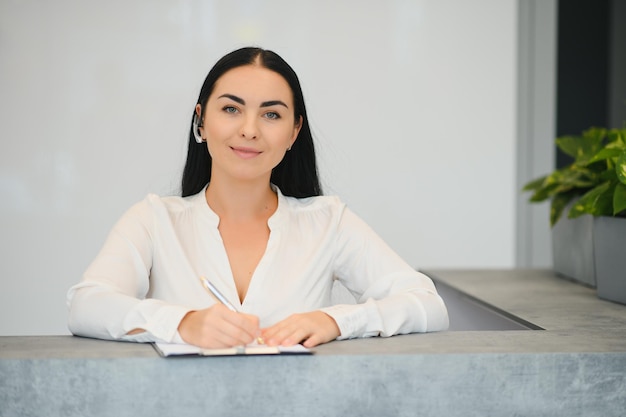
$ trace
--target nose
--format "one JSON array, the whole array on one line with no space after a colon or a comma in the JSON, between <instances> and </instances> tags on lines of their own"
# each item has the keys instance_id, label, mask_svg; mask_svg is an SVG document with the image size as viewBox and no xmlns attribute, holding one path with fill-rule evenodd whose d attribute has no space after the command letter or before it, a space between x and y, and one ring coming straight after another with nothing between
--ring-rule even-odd
<instances>
[{"instance_id":1,"label":"nose","mask_svg":"<svg viewBox=\"0 0 626 417\"><path fill-rule=\"evenodd\" d=\"M242 125L240 129L240 135L244 138L249 140L256 139L258 135L258 129L256 117L251 115L252 116L245 117L243 121Z\"/></svg>"}]
</instances>

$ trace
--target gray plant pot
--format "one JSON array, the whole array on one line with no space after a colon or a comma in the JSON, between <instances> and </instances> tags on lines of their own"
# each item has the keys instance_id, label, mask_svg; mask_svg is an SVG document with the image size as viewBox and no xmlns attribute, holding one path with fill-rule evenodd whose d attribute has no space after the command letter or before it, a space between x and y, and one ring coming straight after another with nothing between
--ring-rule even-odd
<instances>
[{"instance_id":1,"label":"gray plant pot","mask_svg":"<svg viewBox=\"0 0 626 417\"><path fill-rule=\"evenodd\" d=\"M626 304L626 218L601 216L594 218L594 230L593 235L595 259L596 280L597 292L598 297L604 299L624 304Z\"/></svg>"},{"instance_id":2,"label":"gray plant pot","mask_svg":"<svg viewBox=\"0 0 626 417\"><path fill-rule=\"evenodd\" d=\"M566 218L569 207L564 210L564 214L552 229L553 261L553 267L554 271L563 276L591 287L596 287L596 277L593 241L594 227L593 216L586 215L573 219Z\"/></svg>"}]
</instances>

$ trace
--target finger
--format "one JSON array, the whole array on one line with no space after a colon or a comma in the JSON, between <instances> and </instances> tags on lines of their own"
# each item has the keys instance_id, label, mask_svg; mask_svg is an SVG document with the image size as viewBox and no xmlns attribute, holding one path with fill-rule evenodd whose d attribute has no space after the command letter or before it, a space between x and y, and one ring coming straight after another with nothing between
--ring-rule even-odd
<instances>
[{"instance_id":1,"label":"finger","mask_svg":"<svg viewBox=\"0 0 626 417\"><path fill-rule=\"evenodd\" d=\"M288 324L287 319L279 322L268 328L262 330L261 334L266 344L275 346L279 344L282 339L285 337L280 335L288 332L287 328Z\"/></svg>"},{"instance_id":2,"label":"finger","mask_svg":"<svg viewBox=\"0 0 626 417\"><path fill-rule=\"evenodd\" d=\"M302 340L307 336L306 332L301 329L290 329L285 328L276 334L270 339L269 344L272 345L290 346L298 343Z\"/></svg>"},{"instance_id":3,"label":"finger","mask_svg":"<svg viewBox=\"0 0 626 417\"><path fill-rule=\"evenodd\" d=\"M290 324L291 317L280 321L269 327L262 329L261 332L262 337L267 341L276 338L276 335L285 329Z\"/></svg>"},{"instance_id":4,"label":"finger","mask_svg":"<svg viewBox=\"0 0 626 417\"><path fill-rule=\"evenodd\" d=\"M261 330L261 337L265 340L266 344L269 344L269 341L273 340L280 329L279 325L278 324L272 326L268 328L265 328Z\"/></svg>"},{"instance_id":5,"label":"finger","mask_svg":"<svg viewBox=\"0 0 626 417\"><path fill-rule=\"evenodd\" d=\"M253 339L251 335L241 328L228 322L224 322L223 324L216 329L215 338L219 340L223 343L228 346L232 346L243 345L250 343Z\"/></svg>"},{"instance_id":6,"label":"finger","mask_svg":"<svg viewBox=\"0 0 626 417\"><path fill-rule=\"evenodd\" d=\"M228 310L224 312L223 318L225 323L221 330L228 336L234 339L239 344L246 344L251 342L256 338L260 331L258 317L242 313L236 313Z\"/></svg>"},{"instance_id":7,"label":"finger","mask_svg":"<svg viewBox=\"0 0 626 417\"><path fill-rule=\"evenodd\" d=\"M311 326L307 325L307 322L295 317L291 317L276 325L270 332L264 333L263 337L268 345L277 345L290 346L299 343L310 335L312 331Z\"/></svg>"},{"instance_id":8,"label":"finger","mask_svg":"<svg viewBox=\"0 0 626 417\"><path fill-rule=\"evenodd\" d=\"M237 312L233 312L233 311L220 304L210 307L214 308L217 315L224 320L229 323L244 330L251 335L255 335L259 330L259 318L256 316L244 313Z\"/></svg>"},{"instance_id":9,"label":"finger","mask_svg":"<svg viewBox=\"0 0 626 417\"><path fill-rule=\"evenodd\" d=\"M265 335L270 344L275 345L291 345L299 343L303 343L307 346L313 346L330 341L341 335L341 333L334 319L325 313L320 311L314 311L312 312L293 315L267 330Z\"/></svg>"},{"instance_id":10,"label":"finger","mask_svg":"<svg viewBox=\"0 0 626 417\"><path fill-rule=\"evenodd\" d=\"M199 330L200 345L204 347L219 347L240 345L250 343L254 338L258 332L258 318L255 316L236 313L219 304L201 311L202 315L202 324Z\"/></svg>"},{"instance_id":11,"label":"finger","mask_svg":"<svg viewBox=\"0 0 626 417\"><path fill-rule=\"evenodd\" d=\"M314 347L322 343L323 343L327 342L321 338L319 334L313 334L307 339L302 343L304 347L310 348Z\"/></svg>"},{"instance_id":12,"label":"finger","mask_svg":"<svg viewBox=\"0 0 626 417\"><path fill-rule=\"evenodd\" d=\"M249 334L234 326L226 322L218 323L214 326L206 329L200 340L199 346L210 348L228 347L245 345L253 341Z\"/></svg>"},{"instance_id":13,"label":"finger","mask_svg":"<svg viewBox=\"0 0 626 417\"><path fill-rule=\"evenodd\" d=\"M285 335L285 337L278 343L282 346L292 346L299 343L311 336L311 332L307 330L302 329L298 329L294 331Z\"/></svg>"}]
</instances>

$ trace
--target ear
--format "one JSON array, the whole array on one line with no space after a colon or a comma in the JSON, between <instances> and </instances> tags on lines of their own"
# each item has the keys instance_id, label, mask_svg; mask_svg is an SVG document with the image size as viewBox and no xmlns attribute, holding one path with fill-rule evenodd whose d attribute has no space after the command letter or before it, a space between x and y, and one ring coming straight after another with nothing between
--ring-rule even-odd
<instances>
[{"instance_id":1,"label":"ear","mask_svg":"<svg viewBox=\"0 0 626 417\"><path fill-rule=\"evenodd\" d=\"M201 105L199 104L197 104L195 108L195 111L197 115L199 123L199 126L202 127L203 123L202 116L202 112Z\"/></svg>"},{"instance_id":2,"label":"ear","mask_svg":"<svg viewBox=\"0 0 626 417\"><path fill-rule=\"evenodd\" d=\"M203 125L201 117L201 106L198 104L195 109L195 113L194 115L192 129L195 140L198 144L205 142L203 138L203 129L202 125Z\"/></svg>"},{"instance_id":3,"label":"ear","mask_svg":"<svg viewBox=\"0 0 626 417\"><path fill-rule=\"evenodd\" d=\"M295 142L301 129L303 122L303 118L301 115L298 120L296 124L295 122L294 129L289 149L291 149L291 147Z\"/></svg>"}]
</instances>

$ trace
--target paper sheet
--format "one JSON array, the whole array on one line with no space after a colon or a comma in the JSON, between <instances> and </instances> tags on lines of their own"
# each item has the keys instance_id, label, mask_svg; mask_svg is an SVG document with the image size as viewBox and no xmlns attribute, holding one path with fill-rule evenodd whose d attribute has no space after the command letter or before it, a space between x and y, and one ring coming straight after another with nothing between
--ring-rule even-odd
<instances>
[{"instance_id":1,"label":"paper sheet","mask_svg":"<svg viewBox=\"0 0 626 417\"><path fill-rule=\"evenodd\" d=\"M210 356L226 356L249 355L265 355L288 354L312 354L311 350L305 347L300 344L292 346L270 346L254 344L229 348L213 349L204 349L196 346L185 344L154 343L154 347L162 357L187 355Z\"/></svg>"}]
</instances>

